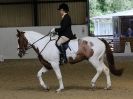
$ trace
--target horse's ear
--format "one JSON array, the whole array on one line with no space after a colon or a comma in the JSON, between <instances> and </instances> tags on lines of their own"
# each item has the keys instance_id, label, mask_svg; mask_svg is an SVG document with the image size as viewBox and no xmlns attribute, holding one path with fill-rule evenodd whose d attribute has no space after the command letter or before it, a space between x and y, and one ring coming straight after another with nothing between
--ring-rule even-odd
<instances>
[{"instance_id":1,"label":"horse's ear","mask_svg":"<svg viewBox=\"0 0 133 99\"><path fill-rule=\"evenodd\" d=\"M17 29L17 33L16 36L18 37L23 34L26 33Z\"/></svg>"},{"instance_id":2,"label":"horse's ear","mask_svg":"<svg viewBox=\"0 0 133 99\"><path fill-rule=\"evenodd\" d=\"M21 32L17 29L16 29L19 34Z\"/></svg>"},{"instance_id":3,"label":"horse's ear","mask_svg":"<svg viewBox=\"0 0 133 99\"><path fill-rule=\"evenodd\" d=\"M21 32L17 29L17 33L16 36L19 37Z\"/></svg>"}]
</instances>

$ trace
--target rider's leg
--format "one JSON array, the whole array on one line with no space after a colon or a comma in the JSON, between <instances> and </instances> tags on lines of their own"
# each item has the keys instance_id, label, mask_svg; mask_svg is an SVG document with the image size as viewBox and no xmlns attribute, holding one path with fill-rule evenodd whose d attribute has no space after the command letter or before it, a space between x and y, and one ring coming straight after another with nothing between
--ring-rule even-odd
<instances>
[{"instance_id":1,"label":"rider's leg","mask_svg":"<svg viewBox=\"0 0 133 99\"><path fill-rule=\"evenodd\" d=\"M65 63L67 62L66 53L62 45L64 43L70 40L68 39L70 38L64 37L66 36L62 36L57 40L56 45L60 52L60 54L63 58Z\"/></svg>"},{"instance_id":2,"label":"rider's leg","mask_svg":"<svg viewBox=\"0 0 133 99\"><path fill-rule=\"evenodd\" d=\"M62 36L58 39L57 44L59 46L64 43L70 40L69 39L69 38L65 36Z\"/></svg>"}]
</instances>

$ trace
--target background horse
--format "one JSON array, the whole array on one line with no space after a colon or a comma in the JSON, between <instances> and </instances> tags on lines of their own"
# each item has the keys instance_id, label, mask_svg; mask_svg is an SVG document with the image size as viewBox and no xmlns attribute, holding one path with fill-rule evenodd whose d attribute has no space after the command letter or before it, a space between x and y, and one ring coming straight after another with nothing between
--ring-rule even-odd
<instances>
[{"instance_id":1,"label":"background horse","mask_svg":"<svg viewBox=\"0 0 133 99\"><path fill-rule=\"evenodd\" d=\"M92 88L95 88L95 85L96 81L102 72L104 72L105 75L107 80L107 84L106 89L110 89L111 87L111 82L110 75L109 71L111 71L111 73L117 76L119 76L122 74L123 70L124 69L120 69L118 70L115 68L113 55L109 45L104 39L101 40L95 37L91 37L87 36L88 37L81 38L79 41L78 39L72 40L69 43L69 47L66 51L67 59L68 57L68 62L73 64L83 60L88 60L96 70L97 72L96 74L91 81L91 84ZM38 78L41 85L45 90L49 90L48 86L45 84L42 78L42 75L51 69L53 69L59 81L59 88L55 91L59 92L64 89L63 80L62 82L62 77L59 64L60 57L59 56L59 52L55 45L55 42L56 40L50 37L52 36L48 35L45 36L39 33L32 31L21 31L17 30L18 44L18 50L19 50L18 54L20 57L24 56L26 52L29 48L33 48L37 54L39 59L42 64L42 68L39 71L37 75ZM104 55L106 52L107 60L109 65L109 69L108 68L104 63ZM56 39L58 38L56 37L55 37Z\"/></svg>"}]
</instances>

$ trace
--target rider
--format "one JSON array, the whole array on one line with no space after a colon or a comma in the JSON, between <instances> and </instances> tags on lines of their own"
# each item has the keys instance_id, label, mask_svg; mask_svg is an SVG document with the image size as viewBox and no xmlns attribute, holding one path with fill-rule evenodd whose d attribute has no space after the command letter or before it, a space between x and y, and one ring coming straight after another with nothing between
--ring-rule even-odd
<instances>
[{"instance_id":1,"label":"rider","mask_svg":"<svg viewBox=\"0 0 133 99\"><path fill-rule=\"evenodd\" d=\"M56 40L56 45L60 52L60 56L64 59L63 60L60 61L62 62L64 60L64 63L68 62L67 61L65 50L64 50L62 45L72 39L74 35L73 34L71 29L72 21L71 23L71 18L68 13L69 12L69 8L67 4L63 3L61 4L60 4L58 9L61 15L62 19L60 23L60 28L53 28L51 31L52 33L57 32L59 36L57 42Z\"/></svg>"}]
</instances>

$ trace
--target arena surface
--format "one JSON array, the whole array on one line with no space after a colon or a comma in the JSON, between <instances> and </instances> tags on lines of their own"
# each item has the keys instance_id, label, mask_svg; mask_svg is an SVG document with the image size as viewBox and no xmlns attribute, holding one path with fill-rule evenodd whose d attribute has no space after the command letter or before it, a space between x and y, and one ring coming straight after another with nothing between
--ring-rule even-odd
<instances>
[{"instance_id":1,"label":"arena surface","mask_svg":"<svg viewBox=\"0 0 133 99\"><path fill-rule=\"evenodd\" d=\"M50 92L44 92L44 91L40 86L37 78L36 75L38 71L41 67L41 65L38 60L7 60L3 63L0 63L0 99L133 99L133 58L117 58L116 56L115 60L118 68L122 67L126 69L122 77L117 77L111 74L112 84L112 90L107 90L109 91L102 89L104 88L106 84L106 80L104 75L102 74L98 80L97 83L97 87L95 91L92 91L90 87L90 82L95 73L95 69L87 62L85 61L78 64L72 65L68 64L61 67L65 89L62 93L57 94L55 91L58 86L58 81L53 71L48 72L43 78L44 78L46 83L48 84L50 88Z\"/></svg>"}]
</instances>

